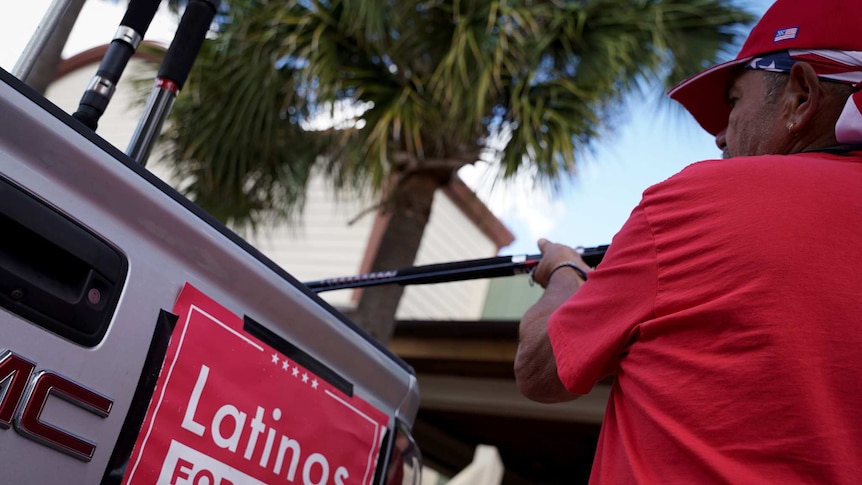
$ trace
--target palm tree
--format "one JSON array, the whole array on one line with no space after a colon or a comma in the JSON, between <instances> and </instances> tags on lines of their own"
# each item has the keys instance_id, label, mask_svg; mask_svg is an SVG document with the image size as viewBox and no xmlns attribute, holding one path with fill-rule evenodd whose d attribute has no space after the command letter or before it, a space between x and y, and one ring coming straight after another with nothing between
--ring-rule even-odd
<instances>
[{"instance_id":1,"label":"palm tree","mask_svg":"<svg viewBox=\"0 0 862 485\"><path fill-rule=\"evenodd\" d=\"M561 178L573 174L579 155L609 129L620 100L646 83L671 84L713 62L733 44L738 28L752 20L749 13L720 0L287 0L235 0L221 34L203 47L185 91L173 111L173 130L167 134L173 166L186 182L184 192L219 218L238 227L296 214L312 167L322 167L340 189L368 190L379 198L379 209L390 219L370 271L411 266L429 216L433 195L460 167L478 161L492 138L504 140L496 154L503 179L531 167L538 182L553 187ZM353 318L384 343L391 336L397 304L403 289L395 285L366 289ZM327 114L339 121L316 129L314 121Z\"/></svg>"}]
</instances>

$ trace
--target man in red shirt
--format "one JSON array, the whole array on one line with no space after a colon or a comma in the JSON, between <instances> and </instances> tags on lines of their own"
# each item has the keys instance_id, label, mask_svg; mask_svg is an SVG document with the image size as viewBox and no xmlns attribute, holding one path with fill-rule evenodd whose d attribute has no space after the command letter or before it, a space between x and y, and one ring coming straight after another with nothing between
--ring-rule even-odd
<instances>
[{"instance_id":1,"label":"man in red shirt","mask_svg":"<svg viewBox=\"0 0 862 485\"><path fill-rule=\"evenodd\" d=\"M515 370L520 390L529 398L544 402L567 401L589 392L600 378L615 376L591 476L591 483L803 483L856 484L862 476L862 248L862 1L855 0L778 0L756 25L736 59L696 74L670 92L716 140L726 159L698 162L649 189L613 241L599 268L590 272L574 249L540 239L542 259L533 276L546 293L522 318Z\"/></svg>"}]
</instances>

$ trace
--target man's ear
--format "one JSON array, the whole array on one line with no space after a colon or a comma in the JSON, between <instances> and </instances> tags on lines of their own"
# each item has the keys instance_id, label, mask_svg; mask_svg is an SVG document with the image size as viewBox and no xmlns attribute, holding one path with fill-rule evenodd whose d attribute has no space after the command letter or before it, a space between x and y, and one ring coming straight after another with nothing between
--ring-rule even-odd
<instances>
[{"instance_id":1,"label":"man's ear","mask_svg":"<svg viewBox=\"0 0 862 485\"><path fill-rule=\"evenodd\" d=\"M785 87L783 102L783 107L788 119L788 125L792 127L791 132L796 133L802 130L811 122L818 110L823 99L819 78L811 65L802 61L794 63L789 73L789 80Z\"/></svg>"}]
</instances>

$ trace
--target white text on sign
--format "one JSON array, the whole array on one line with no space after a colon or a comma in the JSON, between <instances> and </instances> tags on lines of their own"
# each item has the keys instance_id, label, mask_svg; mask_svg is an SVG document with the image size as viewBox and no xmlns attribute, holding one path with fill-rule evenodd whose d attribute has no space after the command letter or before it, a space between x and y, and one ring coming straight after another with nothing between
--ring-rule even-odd
<instances>
[{"instance_id":1,"label":"white text on sign","mask_svg":"<svg viewBox=\"0 0 862 485\"><path fill-rule=\"evenodd\" d=\"M266 408L257 405L254 416L246 427L248 414L229 403L223 404L211 417L198 415L198 409L201 398L204 394L210 367L202 365L194 387L188 401L181 427L201 437L205 436L208 430L213 443L220 448L237 454L242 447L242 457L250 462L255 456L259 456L258 466L271 470L274 474L281 476L284 469L285 459L289 456L289 463L284 477L290 482L295 482L301 465L301 484L306 485L329 485L331 467L328 458L321 453L311 453L303 459L301 442L280 432L274 426L282 419L282 411L278 408L273 408L270 416L274 424L270 427L265 421ZM343 485L349 476L347 468L339 465L332 475L334 485ZM214 477L213 481L187 482L192 485L233 485L229 482L218 482ZM261 449L259 442L262 433L266 435ZM273 450L277 436L278 442L277 449L273 457ZM169 482L173 485L179 485L184 482ZM227 435L223 434L224 429L231 430ZM202 424L209 422L209 427Z\"/></svg>"}]
</instances>

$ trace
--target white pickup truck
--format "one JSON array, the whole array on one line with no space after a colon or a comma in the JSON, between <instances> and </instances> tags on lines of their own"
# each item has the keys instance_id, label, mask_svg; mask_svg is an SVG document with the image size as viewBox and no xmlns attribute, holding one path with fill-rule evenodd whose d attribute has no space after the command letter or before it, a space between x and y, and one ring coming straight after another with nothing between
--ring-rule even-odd
<instances>
[{"instance_id":1,"label":"white pickup truck","mask_svg":"<svg viewBox=\"0 0 862 485\"><path fill-rule=\"evenodd\" d=\"M420 403L416 378L409 366L249 244L127 156L7 72L0 69L0 458L0 484L77 484L146 483L220 485L256 483L322 485L418 483L421 459L410 433Z\"/></svg>"}]
</instances>

